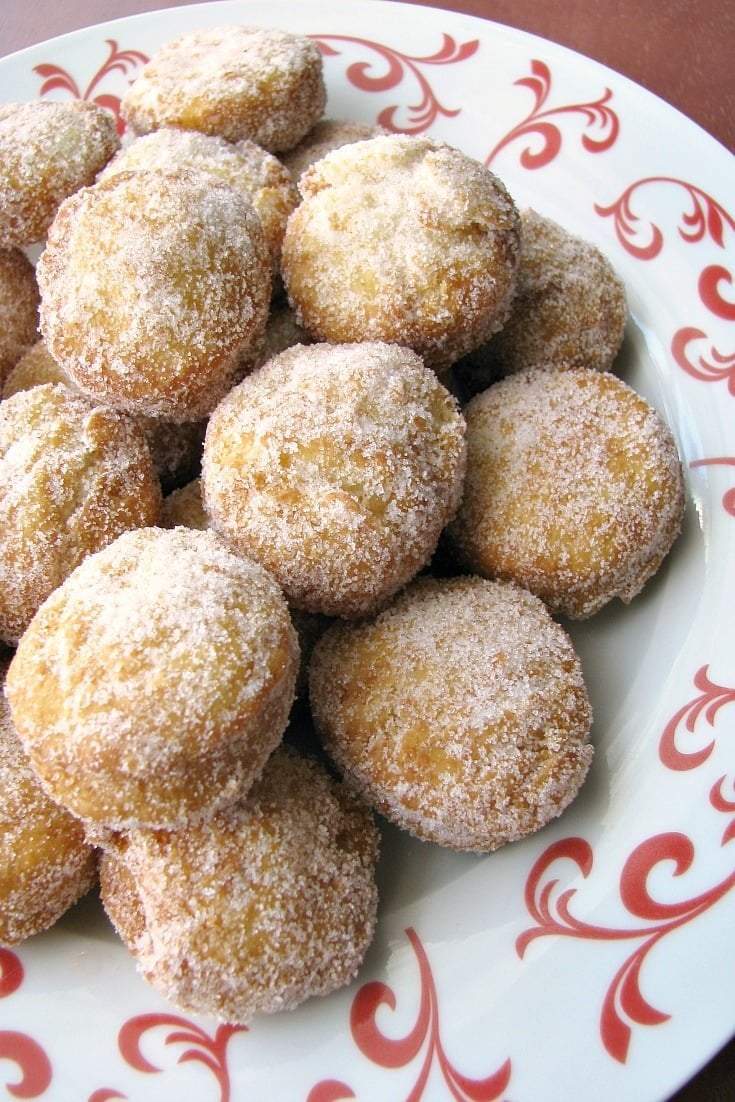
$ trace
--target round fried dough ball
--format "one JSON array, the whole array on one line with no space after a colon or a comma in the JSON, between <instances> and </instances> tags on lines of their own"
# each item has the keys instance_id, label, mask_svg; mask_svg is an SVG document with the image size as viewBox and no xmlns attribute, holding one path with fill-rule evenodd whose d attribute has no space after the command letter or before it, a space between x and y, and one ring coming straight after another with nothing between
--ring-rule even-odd
<instances>
[{"instance_id":1,"label":"round fried dough ball","mask_svg":"<svg viewBox=\"0 0 735 1102\"><path fill-rule=\"evenodd\" d=\"M39 295L34 268L24 253L17 249L0 249L0 392L9 374L25 351L37 339Z\"/></svg>"},{"instance_id":2,"label":"round fried dough ball","mask_svg":"<svg viewBox=\"0 0 735 1102\"><path fill-rule=\"evenodd\" d=\"M123 172L80 192L61 205L36 270L42 295L41 328L50 351L84 393L129 412L176 421L189 421L204 418L241 375L241 360L252 343L263 335L271 292L270 259L259 218L251 204L237 190L198 171L171 175L150 171Z\"/></svg>"},{"instance_id":3,"label":"round fried dough ball","mask_svg":"<svg viewBox=\"0 0 735 1102\"><path fill-rule=\"evenodd\" d=\"M4 796L0 805L0 945L13 945L51 926L92 887L97 877L96 850L85 840L83 825L66 810L55 803L44 791L24 752L2 691L7 665L0 662L0 787Z\"/></svg>"},{"instance_id":4,"label":"round fried dough ball","mask_svg":"<svg viewBox=\"0 0 735 1102\"><path fill-rule=\"evenodd\" d=\"M237 188L254 207L260 219L271 256L274 277L279 271L282 241L288 216L297 204L299 196L288 171L277 158L251 141L244 140L234 145L221 138L196 132L166 128L144 135L133 141L119 152L101 174L100 180L123 171L148 170L168 172L195 170L206 172L213 178Z\"/></svg>"},{"instance_id":5,"label":"round fried dough ball","mask_svg":"<svg viewBox=\"0 0 735 1102\"><path fill-rule=\"evenodd\" d=\"M290 173L293 180L297 181L305 170L333 150L354 142L368 139L389 133L382 127L359 121L330 118L322 118L295 147L283 155L281 159Z\"/></svg>"},{"instance_id":6,"label":"round fried dough ball","mask_svg":"<svg viewBox=\"0 0 735 1102\"><path fill-rule=\"evenodd\" d=\"M20 642L8 674L7 690L14 721L30 758L51 794L83 819L119 828L139 825L170 826L232 802L247 790L282 737L292 703L299 651L284 599L272 578L258 566L227 550L211 531L147 528L125 534L104 550L87 558L41 607Z\"/></svg>"},{"instance_id":7,"label":"round fried dough ball","mask_svg":"<svg viewBox=\"0 0 735 1102\"><path fill-rule=\"evenodd\" d=\"M95 104L77 100L67 103L40 100L31 102L0 104L0 247L25 246L43 239L62 201L82 187L91 184L98 173L120 146L114 115Z\"/></svg>"},{"instance_id":8,"label":"round fried dough ball","mask_svg":"<svg viewBox=\"0 0 735 1102\"><path fill-rule=\"evenodd\" d=\"M353 980L373 937L377 906L375 871L378 854L378 834L370 813L321 767L284 746L276 750L246 798L212 817L174 832L138 830L106 839L101 865L102 902L122 938L137 959L140 972L166 997L184 1009L236 1023L248 1022L253 1015L291 1009L311 996L327 994Z\"/></svg>"},{"instance_id":9,"label":"round fried dough ball","mask_svg":"<svg viewBox=\"0 0 735 1102\"><path fill-rule=\"evenodd\" d=\"M468 465L463 502L446 535L461 565L484 576L511 579L539 595L553 611L579 619L589 617L616 596L628 603L658 569L680 530L685 502L683 478L675 442L663 419L645 400L614 375L579 368L566 371L536 370L508 377L474 398L465 408L468 426Z\"/></svg>"},{"instance_id":10,"label":"round fried dough ball","mask_svg":"<svg viewBox=\"0 0 735 1102\"><path fill-rule=\"evenodd\" d=\"M594 244L572 234L553 221L530 209L521 213L523 247L516 292L509 317L503 327L482 350L492 379L533 367L583 367L605 372L611 368L623 341L627 317L627 305L624 285L609 261Z\"/></svg>"},{"instance_id":11,"label":"round fried dough ball","mask_svg":"<svg viewBox=\"0 0 735 1102\"><path fill-rule=\"evenodd\" d=\"M335 342L382 340L412 347L435 369L444 369L489 337L505 322L514 290L520 251L519 215L504 185L476 160L455 149L427 138L392 134L350 144L333 151L306 171L298 182L304 199L288 220L282 255L282 272L289 299L300 323L317 339Z\"/></svg>"},{"instance_id":12,"label":"round fried dough ball","mask_svg":"<svg viewBox=\"0 0 735 1102\"><path fill-rule=\"evenodd\" d=\"M285 151L297 144L323 114L326 98L321 52L310 38L273 28L232 25L199 30L183 35L161 46L123 97L120 112L135 133L142 134L167 126L217 135L233 142L247 138L273 153Z\"/></svg>"},{"instance_id":13,"label":"round fried dough ball","mask_svg":"<svg viewBox=\"0 0 735 1102\"><path fill-rule=\"evenodd\" d=\"M198 473L206 423L202 421L177 423L140 415L133 418L141 431L148 445L155 470L164 492L189 480ZM45 383L60 383L76 393L81 394L65 370L49 353L45 341L40 339L26 351L9 374L2 392L3 398Z\"/></svg>"},{"instance_id":14,"label":"round fried dough ball","mask_svg":"<svg viewBox=\"0 0 735 1102\"><path fill-rule=\"evenodd\" d=\"M161 491L146 444L138 429L125 417L76 395L63 386L48 384L12 396L0 403L0 637L11 643L17 642L40 605L87 555L106 546L125 530L157 523L161 509Z\"/></svg>"},{"instance_id":15,"label":"round fried dough ball","mask_svg":"<svg viewBox=\"0 0 735 1102\"><path fill-rule=\"evenodd\" d=\"M273 358L234 389L211 415L206 434L202 470L205 505L215 528L242 552L255 558L275 575L292 605L310 612L351 617L377 609L426 564L461 495L465 458L463 418L454 399L414 352L394 345L369 342L351 345L296 345Z\"/></svg>"},{"instance_id":16,"label":"round fried dough ball","mask_svg":"<svg viewBox=\"0 0 735 1102\"><path fill-rule=\"evenodd\" d=\"M351 787L390 820L416 836L451 848L485 852L531 833L562 812L578 792L594 754L589 739L591 712L578 658L566 633L554 622L542 602L517 586L472 577L441 580L423 577L412 584L379 617L356 624L333 624L315 645L308 674L313 715L327 750Z\"/></svg>"}]
</instances>

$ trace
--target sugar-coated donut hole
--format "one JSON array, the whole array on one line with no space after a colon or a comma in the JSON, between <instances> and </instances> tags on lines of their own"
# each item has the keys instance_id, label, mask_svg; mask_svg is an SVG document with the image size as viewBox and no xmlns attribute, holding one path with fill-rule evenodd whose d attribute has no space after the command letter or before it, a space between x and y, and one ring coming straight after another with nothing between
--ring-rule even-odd
<instances>
[{"instance_id":1,"label":"sugar-coated donut hole","mask_svg":"<svg viewBox=\"0 0 735 1102\"><path fill-rule=\"evenodd\" d=\"M579 368L565 371L537 370L512 375L476 396L465 408L468 427L468 464L462 505L447 531L448 544L461 567L492 577L516 581L541 597L552 610L579 619L590 616L615 597L630 601L658 569L680 530L685 500L682 471L674 439L662 418L644 399L614 375Z\"/></svg>"},{"instance_id":2,"label":"sugar-coated donut hole","mask_svg":"<svg viewBox=\"0 0 735 1102\"><path fill-rule=\"evenodd\" d=\"M231 141L250 139L274 154L294 147L321 117L326 101L321 52L310 38L274 28L232 25L189 32L161 46L123 97L120 110L134 132L140 134L168 126L219 136Z\"/></svg>"},{"instance_id":3,"label":"sugar-coated donut hole","mask_svg":"<svg viewBox=\"0 0 735 1102\"><path fill-rule=\"evenodd\" d=\"M177 421L199 420L206 415L242 374L242 360L252 344L263 336L271 293L270 259L260 220L252 205L235 189L195 170L171 175L144 170L117 174L65 200L53 224L36 270L42 295L41 328L49 349L83 392L129 412Z\"/></svg>"},{"instance_id":4,"label":"sugar-coated donut hole","mask_svg":"<svg viewBox=\"0 0 735 1102\"><path fill-rule=\"evenodd\" d=\"M162 507L160 485L146 441L137 426L117 412L95 404L59 384L44 384L4 399L0 405L0 638L16 644L41 604L88 555L101 549L129 529L158 523Z\"/></svg>"},{"instance_id":5,"label":"sugar-coated donut hole","mask_svg":"<svg viewBox=\"0 0 735 1102\"><path fill-rule=\"evenodd\" d=\"M299 659L298 644L285 601L275 582L261 567L228 550L211 530L143 528L123 535L105 550L87 558L41 607L23 636L10 666L7 689L13 717L31 760L54 797L84 819L110 826L169 826L228 804L246 791L281 738L292 703ZM44 693L35 691L41 679Z\"/></svg>"},{"instance_id":6,"label":"sugar-coated donut hole","mask_svg":"<svg viewBox=\"0 0 735 1102\"><path fill-rule=\"evenodd\" d=\"M379 838L370 813L314 761L303 759L286 746L276 750L246 798L200 822L172 832L136 830L120 835L102 835L101 885L103 902L120 935L136 957L144 977L181 1008L238 1023L248 1022L255 1013L270 1013L293 1008L310 996L326 994L352 980L372 939L377 907L375 872Z\"/></svg>"},{"instance_id":7,"label":"sugar-coated donut hole","mask_svg":"<svg viewBox=\"0 0 735 1102\"><path fill-rule=\"evenodd\" d=\"M115 119L111 112L95 103L79 100L68 103L40 100L32 102L0 104L0 247L25 246L42 241L62 201L84 186L88 185L120 146Z\"/></svg>"},{"instance_id":8,"label":"sugar-coated donut hole","mask_svg":"<svg viewBox=\"0 0 735 1102\"><path fill-rule=\"evenodd\" d=\"M283 246L282 272L288 295L300 323L317 339L336 342L383 340L414 348L435 369L445 368L495 333L505 321L513 295L520 252L519 213L502 182L477 161L457 150L424 137L391 134L349 144L331 152L303 173L298 182L303 199L289 219Z\"/></svg>"},{"instance_id":9,"label":"sugar-coated donut hole","mask_svg":"<svg viewBox=\"0 0 735 1102\"><path fill-rule=\"evenodd\" d=\"M376 341L359 344L294 346L275 357L231 391L210 417L205 443L202 472L205 505L214 526L233 545L260 562L275 575L293 607L327 615L356 616L377 609L428 562L444 526L457 507L464 473L464 422L455 400L413 351Z\"/></svg>"},{"instance_id":10,"label":"sugar-coated donut hole","mask_svg":"<svg viewBox=\"0 0 735 1102\"><path fill-rule=\"evenodd\" d=\"M533 832L561 813L577 793L587 773L593 752L589 739L591 712L578 658L566 633L554 622L543 603L520 587L473 577L446 579L423 577L415 581L379 616L355 624L335 623L323 634L313 650L309 671L310 698L316 725L332 758L350 786L392 822L416 836L455 849L486 852Z\"/></svg>"}]
</instances>

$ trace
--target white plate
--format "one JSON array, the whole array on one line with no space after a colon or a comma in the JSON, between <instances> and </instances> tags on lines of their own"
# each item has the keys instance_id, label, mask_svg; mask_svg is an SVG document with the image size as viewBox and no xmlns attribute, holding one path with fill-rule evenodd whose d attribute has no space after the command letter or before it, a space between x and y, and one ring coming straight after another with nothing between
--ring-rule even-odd
<instances>
[{"instance_id":1,"label":"white plate","mask_svg":"<svg viewBox=\"0 0 735 1102\"><path fill-rule=\"evenodd\" d=\"M176 1012L141 981L92 897L47 932L0 959L0 1081L21 1097L62 1100L151 1099L409 1102L664 1099L723 1043L735 1028L735 757L735 574L735 221L727 206L735 194L734 162L725 149L666 104L609 70L556 45L501 26L443 11L357 0L243 1L185 7L112 22L31 48L0 62L0 93L5 100L82 95L113 103L159 43L196 27L234 21L278 26L315 36L324 46L330 113L431 133L488 162L517 197L599 244L626 280L632 315L619 372L661 410L676 431L691 499L684 533L660 574L630 607L616 606L574 629L595 707L596 764L580 798L558 822L530 839L483 858L449 853L386 829L381 870L382 901L376 942L353 988L238 1031Z\"/></svg>"}]
</instances>

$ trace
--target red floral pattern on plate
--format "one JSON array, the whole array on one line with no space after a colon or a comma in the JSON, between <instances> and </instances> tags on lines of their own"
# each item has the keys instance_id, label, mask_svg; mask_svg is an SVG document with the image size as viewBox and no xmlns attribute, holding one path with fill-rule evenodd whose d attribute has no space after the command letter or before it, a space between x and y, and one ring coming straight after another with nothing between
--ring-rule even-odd
<instances>
[{"instance_id":1,"label":"red floral pattern on plate","mask_svg":"<svg viewBox=\"0 0 735 1102\"><path fill-rule=\"evenodd\" d=\"M340 52L332 43L348 44L363 47L375 55L378 62L385 64L384 72L374 72L376 61L358 61L349 65L346 71L347 78L353 86L369 94L391 90L410 77L417 84L421 97L419 102L405 106L392 105L383 109L377 116L377 124L391 131L414 134L423 132L434 123L439 115L450 117L458 115L461 108L451 109L442 105L423 72L421 67L452 64L464 61L477 51L479 44L478 39L459 44L450 34L444 34L441 46L435 53L423 56L412 56L382 43L352 36L315 34L311 36L326 57L339 56ZM407 112L407 121L401 125L397 120L400 111Z\"/></svg>"},{"instance_id":2,"label":"red floral pattern on plate","mask_svg":"<svg viewBox=\"0 0 735 1102\"><path fill-rule=\"evenodd\" d=\"M353 1000L350 1017L350 1029L353 1040L359 1051L376 1065L389 1070L406 1067L420 1061L413 1085L404 1102L421 1102L433 1067L437 1065L449 1093L447 1097L458 1102L491 1102L501 1097L510 1080L511 1068L510 1061L506 1060L497 1071L482 1079L471 1078L459 1072L449 1060L444 1050L440 1035L439 998L428 957L415 930L409 927L405 932L416 957L419 969L420 991L419 1011L414 1026L403 1038L392 1038L385 1035L377 1024L377 1013L384 1007L394 1010L397 1004L395 993L388 985L380 981L373 981L361 986ZM306 1102L335 1102L356 1097L349 1086L337 1080L323 1080L310 1091Z\"/></svg>"},{"instance_id":3,"label":"red floral pattern on plate","mask_svg":"<svg viewBox=\"0 0 735 1102\"><path fill-rule=\"evenodd\" d=\"M585 880L593 870L594 852L587 840L576 837L563 839L550 845L533 865L525 887L526 908L537 924L520 935L515 947L522 958L533 939L552 934L594 941L636 940L641 943L625 960L612 979L603 1000L600 1019L600 1037L607 1052L621 1064L627 1060L633 1025L656 1026L668 1020L670 1016L654 1007L641 993L641 970L649 954L663 938L706 912L735 886L735 870L707 891L673 904L655 899L647 887L651 872L664 862L673 862L675 878L691 870L697 855L693 841L681 832L664 832L650 837L637 845L625 862L619 879L619 897L627 913L637 919L642 919L649 924L630 928L609 927L585 922L572 914L572 905L577 893L577 888L560 889L560 879L546 876L560 860L572 861ZM682 729L691 735L702 718L712 727L722 706L735 702L735 690L718 685L709 678L707 665L696 672L693 683L699 693L675 713L665 726L659 742L659 759L667 769L678 772L700 768L714 750L714 742L683 752L675 742ZM735 813L735 800L725 796L726 778L720 777L710 789L710 803L714 810L729 815ZM735 838L735 818L729 822L720 840L721 847Z\"/></svg>"},{"instance_id":4,"label":"red floral pattern on plate","mask_svg":"<svg viewBox=\"0 0 735 1102\"><path fill-rule=\"evenodd\" d=\"M141 1043L144 1036L154 1030L162 1028L171 1030L165 1040L166 1045L189 1045L177 1060L179 1064L197 1062L207 1067L216 1080L220 1091L219 1102L230 1102L231 1095L227 1048L233 1035L248 1031L246 1026L219 1025L212 1036L199 1026L176 1014L150 1013L136 1016L126 1021L120 1030L118 1041L121 1054L130 1067L142 1073L155 1074L162 1070L144 1056L141 1049ZM110 1088L98 1088L90 1097L88 1102L106 1102L113 1099L124 1099L128 1097Z\"/></svg>"},{"instance_id":5,"label":"red floral pattern on plate","mask_svg":"<svg viewBox=\"0 0 735 1102\"><path fill-rule=\"evenodd\" d=\"M133 49L119 49L118 42L109 38L106 42L108 49L108 56L83 89L80 87L74 77L65 69L53 63L42 63L34 67L34 72L43 79L39 95L44 96L64 90L73 98L93 102L108 109L115 115L119 132L123 132L126 126L120 116L120 96L100 89L101 85L110 79L122 74L130 85L138 74L138 70L148 61L148 57L141 52Z\"/></svg>"},{"instance_id":6,"label":"red floral pattern on plate","mask_svg":"<svg viewBox=\"0 0 735 1102\"><path fill-rule=\"evenodd\" d=\"M485 159L485 164L490 166L502 150L512 143L522 139L540 139L540 147L534 148L533 140L525 146L520 156L521 166L530 170L543 168L556 158L562 147L562 134L557 121L563 117L582 116L585 129L581 139L583 147L590 153L601 153L610 149L616 142L619 132L619 121L616 111L609 105L613 95L609 88L595 101L554 106L547 104L552 88L552 77L549 66L535 58L531 63L531 75L516 80L515 84L529 89L533 93L535 103L530 113L495 145Z\"/></svg>"},{"instance_id":7,"label":"red floral pattern on plate","mask_svg":"<svg viewBox=\"0 0 735 1102\"><path fill-rule=\"evenodd\" d=\"M633 209L633 196L648 188L672 187L683 190L692 205L682 212L678 232L683 241L692 244L708 238L715 244L724 249L726 230L735 231L735 220L715 199L702 189L689 182L674 177L662 176L651 176L634 181L611 205L595 204L595 210L602 217L613 217L617 238L629 254L640 260L649 260L657 256L663 248L665 239L661 228L652 221L645 222Z\"/></svg>"},{"instance_id":8,"label":"red floral pattern on plate","mask_svg":"<svg viewBox=\"0 0 735 1102\"><path fill-rule=\"evenodd\" d=\"M5 1083L7 1092L15 1098L26 1099L35 1099L44 1094L52 1080L52 1071L50 1062L46 1053L40 1044L27 1034L16 1030L1 1030L0 1035L0 1060L11 1061L18 1069L21 1076L17 1080ZM0 998L9 997L21 987L24 977L24 969L19 957L13 952L5 948L0 948Z\"/></svg>"}]
</instances>

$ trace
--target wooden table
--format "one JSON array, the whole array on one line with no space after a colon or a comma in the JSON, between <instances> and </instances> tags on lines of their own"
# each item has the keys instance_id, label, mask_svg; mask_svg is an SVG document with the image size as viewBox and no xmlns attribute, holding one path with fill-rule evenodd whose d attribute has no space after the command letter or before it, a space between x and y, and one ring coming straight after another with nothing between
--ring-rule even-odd
<instances>
[{"instance_id":1,"label":"wooden table","mask_svg":"<svg viewBox=\"0 0 735 1102\"><path fill-rule=\"evenodd\" d=\"M732 152L735 148L735 7L731 0L616 0L614 5L607 0L568 0L564 3L545 0L411 0L484 17L544 36L606 64L662 97L711 133ZM108 0L103 4L78 0L0 0L0 57L47 38L94 23L135 13L176 6L183 0ZM735 1097L735 1040L679 1092L670 1102L732 1102ZM732 982L732 977L723 977L723 983Z\"/></svg>"}]
</instances>

